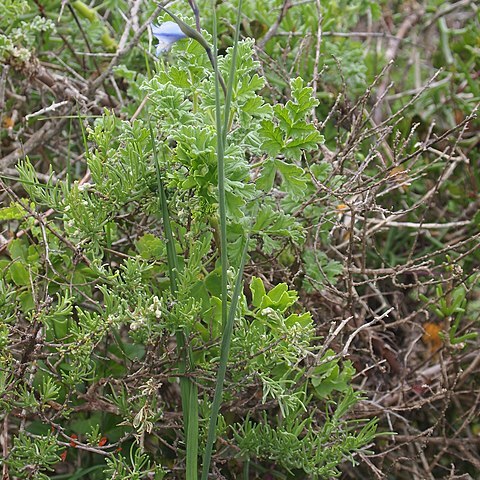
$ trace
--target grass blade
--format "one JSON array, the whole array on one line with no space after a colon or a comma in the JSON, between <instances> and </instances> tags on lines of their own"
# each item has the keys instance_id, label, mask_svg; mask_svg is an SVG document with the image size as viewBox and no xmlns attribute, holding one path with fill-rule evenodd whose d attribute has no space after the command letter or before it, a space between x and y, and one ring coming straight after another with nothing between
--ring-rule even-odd
<instances>
[{"instance_id":1,"label":"grass blade","mask_svg":"<svg viewBox=\"0 0 480 480\"><path fill-rule=\"evenodd\" d=\"M178 368L180 376L180 386L185 435L186 437L186 468L188 480L196 480L198 475L198 388L185 374L187 371L187 366L193 367L192 362L191 353L186 345L185 332L177 329L176 334L177 349L179 358ZM174 241L168 209L166 194L159 164L157 148L152 126L150 122L149 126L155 165L160 204L164 229L167 242L167 257L171 292L174 297L177 295L178 283L177 277L178 271L178 265Z\"/></svg>"},{"instance_id":2,"label":"grass blade","mask_svg":"<svg viewBox=\"0 0 480 480\"><path fill-rule=\"evenodd\" d=\"M160 206L162 213L162 217L165 234L167 241L167 257L169 272L170 286L172 295L176 295L177 291L177 277L178 267L174 240L170 220L165 190L161 174L155 140L151 124L149 125L152 144L157 180L157 184L159 191Z\"/></svg>"},{"instance_id":3,"label":"grass blade","mask_svg":"<svg viewBox=\"0 0 480 480\"><path fill-rule=\"evenodd\" d=\"M227 322L223 332L219 366L209 425L206 448L203 460L202 475L202 480L207 480L213 447L216 437L216 428L218 415L222 400L223 392L223 388L228 360L232 334L236 312L243 284L243 273L248 251L249 237L247 236L245 242L230 306Z\"/></svg>"}]
</instances>

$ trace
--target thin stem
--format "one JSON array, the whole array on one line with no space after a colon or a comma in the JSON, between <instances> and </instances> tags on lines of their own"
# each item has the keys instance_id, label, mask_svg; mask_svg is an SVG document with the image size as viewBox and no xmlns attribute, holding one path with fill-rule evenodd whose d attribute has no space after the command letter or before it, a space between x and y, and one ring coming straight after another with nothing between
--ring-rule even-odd
<instances>
[{"instance_id":1,"label":"thin stem","mask_svg":"<svg viewBox=\"0 0 480 480\"><path fill-rule=\"evenodd\" d=\"M241 16L242 6L243 0L239 0L236 27L235 31L233 49L231 62L228 83L226 94L225 104L224 119L223 140L224 144L226 144L226 139L229 127L230 111L230 107L233 94L233 86L235 78L236 70L236 63L238 51L238 46L240 27Z\"/></svg>"},{"instance_id":2,"label":"thin stem","mask_svg":"<svg viewBox=\"0 0 480 480\"><path fill-rule=\"evenodd\" d=\"M217 142L217 162L218 184L219 215L220 227L220 246L221 268L222 316L222 324L225 328L227 317L227 302L228 290L227 292L228 280L227 276L228 270L228 260L226 230L226 207L225 184L224 151L224 139L222 131L220 93L219 88L219 82L215 81L216 116ZM215 6L215 2L213 1L214 14L213 31L213 53L214 59L213 64L215 71L216 79L219 79L218 70L218 63L216 60L218 54L217 35L217 26Z\"/></svg>"},{"instance_id":3,"label":"thin stem","mask_svg":"<svg viewBox=\"0 0 480 480\"><path fill-rule=\"evenodd\" d=\"M224 383L236 310L242 287L243 273L248 247L248 237L243 252L229 311L228 310L228 276L227 227L226 208L224 152L226 147L230 107L233 91L233 87L236 70L236 61L240 24L240 17L242 0L240 0L237 15L237 20L228 87L226 91L220 80L221 76L218 67L217 18L216 20L215 0L212 0L213 14L213 64L215 73L216 126L217 136L217 155L218 189L220 228L221 283L222 289L222 319L223 331L219 366L208 430L207 442L203 459L202 474L202 480L207 480L209 472L213 447L216 437L216 430L218 415L222 399ZM220 96L220 84L224 88L225 96L224 123L222 128Z\"/></svg>"}]
</instances>

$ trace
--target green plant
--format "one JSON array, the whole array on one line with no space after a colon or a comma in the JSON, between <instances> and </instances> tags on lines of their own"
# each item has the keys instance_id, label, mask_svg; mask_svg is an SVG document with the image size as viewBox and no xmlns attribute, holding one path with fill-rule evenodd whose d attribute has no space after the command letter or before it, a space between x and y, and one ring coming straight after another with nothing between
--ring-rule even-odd
<instances>
[{"instance_id":1,"label":"green plant","mask_svg":"<svg viewBox=\"0 0 480 480\"><path fill-rule=\"evenodd\" d=\"M473 471L468 441L477 427L470 421L479 404L467 391L475 391L478 307L475 274L478 268L477 159L475 122L478 16L471 5L428 1L423 12L415 1L397 8L391 2L349 1L312 2L264 1L180 2L165 10L153 3L117 1L83 2L0 0L0 104L2 127L0 134L0 222L0 420L5 428L2 473L13 478L83 479L224 478L370 478L372 472L411 478L410 459L423 452L415 474L441 476ZM434 317L434 333L443 328L443 349L421 349L422 315ZM165 21L176 35L157 46L164 29L148 27ZM395 446L376 430L401 433Z\"/></svg>"}]
</instances>

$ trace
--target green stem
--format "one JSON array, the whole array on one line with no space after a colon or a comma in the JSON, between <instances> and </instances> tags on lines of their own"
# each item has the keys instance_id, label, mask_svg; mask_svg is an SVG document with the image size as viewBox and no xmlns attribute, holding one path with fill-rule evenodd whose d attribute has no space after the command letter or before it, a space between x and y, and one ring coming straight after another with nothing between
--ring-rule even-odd
<instances>
[{"instance_id":1,"label":"green stem","mask_svg":"<svg viewBox=\"0 0 480 480\"><path fill-rule=\"evenodd\" d=\"M237 14L237 19L235 32L234 39L233 49L228 82L225 102L224 121L224 126L222 134L224 144L226 144L226 139L228 131L231 126L231 122L233 122L233 114L230 121L230 110L231 102L233 94L233 87L235 78L236 70L236 65L238 50L238 45L240 28L241 14L243 0L239 0Z\"/></svg>"},{"instance_id":2,"label":"green stem","mask_svg":"<svg viewBox=\"0 0 480 480\"><path fill-rule=\"evenodd\" d=\"M202 472L202 480L207 480L209 472L213 447L216 437L216 430L218 415L222 400L224 383L236 310L241 291L244 265L245 265L248 247L248 237L246 241L238 273L229 311L228 310L228 276L227 227L225 185L225 174L224 155L227 142L227 135L229 127L230 111L236 67L242 0L239 0L237 15L237 20L229 79L226 90L220 79L222 78L218 69L218 62L217 21L216 17L215 0L212 0L213 16L213 55L211 59L215 74L215 85L217 148L218 196L219 202L220 236L222 320L223 331L219 366L208 431L207 442L203 459ZM225 93L224 121L222 126L220 94L220 85Z\"/></svg>"},{"instance_id":3,"label":"green stem","mask_svg":"<svg viewBox=\"0 0 480 480\"><path fill-rule=\"evenodd\" d=\"M224 140L222 132L220 92L218 78L218 64L216 60L218 54L217 35L217 27L215 7L215 1L213 1L214 14L213 35L213 53L215 61L213 63L216 78L215 85L216 115L217 145L217 161L218 189L220 232L220 246L221 268L222 316L222 325L225 327L227 316L228 277L227 279L228 269L227 236L226 229L226 207L225 184L224 147Z\"/></svg>"}]
</instances>

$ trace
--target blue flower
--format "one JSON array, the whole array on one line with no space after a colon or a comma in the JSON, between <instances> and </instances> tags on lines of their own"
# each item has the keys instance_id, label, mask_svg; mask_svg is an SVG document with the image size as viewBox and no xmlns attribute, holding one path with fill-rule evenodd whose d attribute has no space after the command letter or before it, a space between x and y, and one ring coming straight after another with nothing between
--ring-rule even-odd
<instances>
[{"instance_id":1,"label":"blue flower","mask_svg":"<svg viewBox=\"0 0 480 480\"><path fill-rule=\"evenodd\" d=\"M158 44L156 48L156 55L158 56L162 53L168 51L172 44L181 39L187 38L187 36L180 28L178 24L172 21L167 21L160 25L151 24L151 29L153 36L158 39Z\"/></svg>"}]
</instances>

